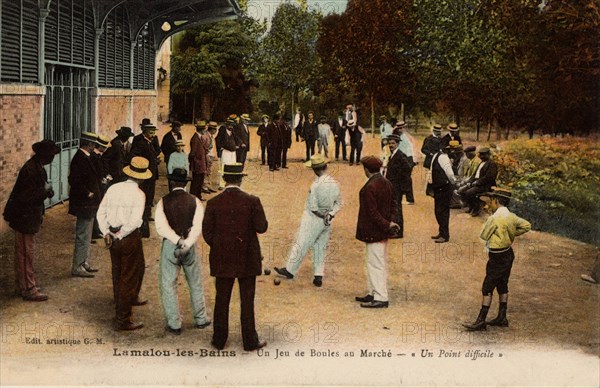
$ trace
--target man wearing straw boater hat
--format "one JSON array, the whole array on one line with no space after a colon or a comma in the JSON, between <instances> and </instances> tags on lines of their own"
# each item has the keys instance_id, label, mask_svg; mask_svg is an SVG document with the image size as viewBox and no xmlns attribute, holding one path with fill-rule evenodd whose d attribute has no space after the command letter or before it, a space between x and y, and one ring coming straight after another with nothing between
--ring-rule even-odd
<instances>
[{"instance_id":1,"label":"man wearing straw boater hat","mask_svg":"<svg viewBox=\"0 0 600 388\"><path fill-rule=\"evenodd\" d=\"M313 284L317 287L321 287L324 274L325 260L325 250L332 231L331 222L341 208L342 202L339 183L327 173L328 160L320 154L315 154L304 166L312 168L316 177L309 190L299 228L296 234L295 241L288 254L285 267L279 268L274 268L277 273L289 279L293 279L296 275L301 264L310 248L313 253L313 271L314 275Z\"/></svg>"},{"instance_id":2,"label":"man wearing straw boater hat","mask_svg":"<svg viewBox=\"0 0 600 388\"><path fill-rule=\"evenodd\" d=\"M486 330L486 325L504 327L508 327L509 323L507 317L508 283L514 258L514 253L512 247L515 238L531 230L531 224L527 221L510 212L508 208L512 195L510 190L493 186L489 192L484 195L490 198L489 208L493 213L485 222L480 237L485 243L485 247L489 258L486 268L486 274L482 287L482 305L478 316L474 323L462 325L469 331L479 331ZM493 320L486 322L487 313L491 304L494 288L499 296L499 309L498 316Z\"/></svg>"},{"instance_id":3,"label":"man wearing straw boater hat","mask_svg":"<svg viewBox=\"0 0 600 388\"><path fill-rule=\"evenodd\" d=\"M182 320L179 311L177 292L177 279L180 268L183 269L190 294L194 323L196 328L204 328L210 324L206 311L204 293L201 277L200 261L196 251L196 243L201 231L203 215L203 207L198 198L186 192L185 188L189 180L187 170L179 168L175 168L168 177L174 189L157 203L155 214L155 225L158 234L163 238L161 248L159 271L159 283L162 303L166 321L166 331L177 336L181 333Z\"/></svg>"},{"instance_id":4,"label":"man wearing straw boater hat","mask_svg":"<svg viewBox=\"0 0 600 388\"><path fill-rule=\"evenodd\" d=\"M177 140L182 140L181 128L182 124L178 121L173 121L171 125L171 131L167 132L163 137L160 147L164 157L165 162L168 166L169 158L172 153L177 151L176 144Z\"/></svg>"},{"instance_id":5,"label":"man wearing straw boater hat","mask_svg":"<svg viewBox=\"0 0 600 388\"><path fill-rule=\"evenodd\" d=\"M47 174L44 166L49 165L61 150L52 140L43 140L32 145L34 155L26 162L20 170L13 188L10 194L3 213L4 218L15 232L15 257L14 261L15 277L15 292L26 301L40 302L48 300L48 296L40 292L37 286L34 264L34 237L39 231L43 220L44 208L44 201L55 196L51 185L47 180Z\"/></svg>"},{"instance_id":6,"label":"man wearing straw boater hat","mask_svg":"<svg viewBox=\"0 0 600 388\"><path fill-rule=\"evenodd\" d=\"M103 159L108 163L108 171L112 178L111 184L120 182L126 179L126 177L123 173L123 169L127 164L127 158L130 148L130 144L128 139L134 136L131 128L127 127L121 127L116 131L117 135L111 142L111 146L107 149L103 155Z\"/></svg>"},{"instance_id":7,"label":"man wearing straw boater hat","mask_svg":"<svg viewBox=\"0 0 600 388\"><path fill-rule=\"evenodd\" d=\"M71 275L77 277L92 278L97 270L89 264L90 247L94 221L101 198L99 174L92 155L96 146L97 134L83 131L80 138L80 146L71 161L68 180L70 186L69 195L69 214L76 216L75 235Z\"/></svg>"},{"instance_id":8,"label":"man wearing straw boater hat","mask_svg":"<svg viewBox=\"0 0 600 388\"><path fill-rule=\"evenodd\" d=\"M140 157L133 157L129 165L124 168L123 172L129 179L113 185L108 189L98 209L97 217L100 228L110 252L112 267L112 277L116 314L116 329L129 331L140 329L144 324L132 322L132 306L144 305L148 302L138 298L145 270L145 262L140 229L142 225L146 202L144 193L139 186L146 180L152 178L152 173L149 169L149 163L147 159Z\"/></svg>"},{"instance_id":9,"label":"man wearing straw boater hat","mask_svg":"<svg viewBox=\"0 0 600 388\"><path fill-rule=\"evenodd\" d=\"M442 149L441 144L441 137L442 127L438 124L434 124L432 128L432 134L427 136L424 140L421 150L421 153L425 155L425 158L423 164L426 169L430 169L433 156L437 153Z\"/></svg>"},{"instance_id":10,"label":"man wearing straw boater hat","mask_svg":"<svg viewBox=\"0 0 600 388\"><path fill-rule=\"evenodd\" d=\"M447 127L448 132L441 140L441 146L444 147L448 146L450 143L450 141L456 141L460 144L462 145L462 141L459 134L460 130L459 126L455 123L450 123Z\"/></svg>"},{"instance_id":11,"label":"man wearing straw boater hat","mask_svg":"<svg viewBox=\"0 0 600 388\"><path fill-rule=\"evenodd\" d=\"M207 202L202 227L203 236L210 248L210 275L214 277L216 291L214 313L214 331L211 343L216 349L223 349L227 341L229 328L229 307L233 285L237 278L241 305L241 325L243 348L248 351L256 350L266 346L266 342L259 340L255 325L254 302L257 276L261 274L261 250L257 234L266 232L268 224L260 199L241 190L240 186L244 175L242 163L223 166L223 177L227 185L224 191Z\"/></svg>"},{"instance_id":12,"label":"man wearing straw boater hat","mask_svg":"<svg viewBox=\"0 0 600 388\"><path fill-rule=\"evenodd\" d=\"M215 141L217 148L217 153L221 163L221 171L225 165L231 165L236 163L236 151L239 146L239 141L233 132L237 124L237 115L233 114L228 117L224 126L220 129ZM225 183L222 177L219 184L219 188L224 188Z\"/></svg>"}]
</instances>

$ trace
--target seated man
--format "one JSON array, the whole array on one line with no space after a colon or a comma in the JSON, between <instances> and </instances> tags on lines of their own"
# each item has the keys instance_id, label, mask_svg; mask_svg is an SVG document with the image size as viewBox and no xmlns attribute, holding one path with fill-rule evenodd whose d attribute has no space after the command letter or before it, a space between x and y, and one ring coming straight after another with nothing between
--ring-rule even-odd
<instances>
[{"instance_id":1,"label":"seated man","mask_svg":"<svg viewBox=\"0 0 600 388\"><path fill-rule=\"evenodd\" d=\"M474 217L479 215L482 207L482 203L478 196L490 191L492 186L496 186L496 178L498 171L497 165L491 158L490 148L484 147L479 150L479 155L481 162L477 169L475 175L457 192L460 194L463 201L469 207L467 212Z\"/></svg>"}]
</instances>

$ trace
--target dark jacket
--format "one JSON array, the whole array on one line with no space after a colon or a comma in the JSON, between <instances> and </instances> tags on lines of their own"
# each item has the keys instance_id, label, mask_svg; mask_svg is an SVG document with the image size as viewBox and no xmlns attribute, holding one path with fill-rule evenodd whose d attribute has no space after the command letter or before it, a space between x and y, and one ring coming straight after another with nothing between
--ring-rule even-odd
<instances>
[{"instance_id":1,"label":"dark jacket","mask_svg":"<svg viewBox=\"0 0 600 388\"><path fill-rule=\"evenodd\" d=\"M239 145L240 145L239 140L235 135L235 130L232 130L231 136L227 134L226 126L222 126L219 131L215 140L217 148L218 156L220 157L223 149L230 151L235 152Z\"/></svg>"},{"instance_id":2,"label":"dark jacket","mask_svg":"<svg viewBox=\"0 0 600 388\"><path fill-rule=\"evenodd\" d=\"M432 157L442 149L441 144L441 138L433 136L434 135L429 135L424 139L421 151L425 156L424 163L424 167L429 169L431 166Z\"/></svg>"},{"instance_id":3,"label":"dark jacket","mask_svg":"<svg viewBox=\"0 0 600 388\"><path fill-rule=\"evenodd\" d=\"M70 186L69 195L69 214L74 215L78 217L91 218L95 217L101 198L99 177L99 173L93 159L92 155L88 156L79 148L71 161L68 180Z\"/></svg>"},{"instance_id":4,"label":"dark jacket","mask_svg":"<svg viewBox=\"0 0 600 388\"><path fill-rule=\"evenodd\" d=\"M133 157L138 156L146 158L149 162L149 169L152 173L151 180L156 180L158 177L158 167L157 158L160 153L160 147L156 147L157 141L155 143L153 138L153 141L150 141L142 134L134 136L133 140L130 153L128 157L128 163Z\"/></svg>"},{"instance_id":5,"label":"dark jacket","mask_svg":"<svg viewBox=\"0 0 600 388\"><path fill-rule=\"evenodd\" d=\"M395 218L396 207L392 185L390 181L378 173L370 177L359 193L359 199L360 203L356 233L356 238L361 241L369 243L382 241L388 239L388 231L390 222Z\"/></svg>"},{"instance_id":6,"label":"dark jacket","mask_svg":"<svg viewBox=\"0 0 600 388\"><path fill-rule=\"evenodd\" d=\"M42 219L44 212L44 201L48 196L48 191L44 188L47 181L47 174L42 164L37 156L32 156L23 166L19 172L15 184L5 207L3 215L4 219L8 222L10 227L16 231L26 234L34 234L38 232L42 223Z\"/></svg>"},{"instance_id":7,"label":"dark jacket","mask_svg":"<svg viewBox=\"0 0 600 388\"><path fill-rule=\"evenodd\" d=\"M480 172L479 179L475 179L474 176L471 181L473 186L485 187L489 189L493 186L496 186L496 178L498 174L498 169L497 165L494 161L490 159L482 166ZM484 163L482 160L482 164Z\"/></svg>"},{"instance_id":8,"label":"dark jacket","mask_svg":"<svg viewBox=\"0 0 600 388\"><path fill-rule=\"evenodd\" d=\"M301 135L306 141L310 141L315 140L318 136L318 124L316 120L315 119L312 123L307 119L304 123L304 124Z\"/></svg>"},{"instance_id":9,"label":"dark jacket","mask_svg":"<svg viewBox=\"0 0 600 388\"><path fill-rule=\"evenodd\" d=\"M107 164L108 169L108 173L113 177L113 183L117 183L126 180L126 176L124 174L122 170L127 164L127 152L125 147L125 143L120 140L118 136L111 141L111 146L106 150L102 156L102 158Z\"/></svg>"},{"instance_id":10,"label":"dark jacket","mask_svg":"<svg viewBox=\"0 0 600 388\"><path fill-rule=\"evenodd\" d=\"M242 123L238 123L234 128L233 132L237 138L238 140L238 144L240 145L245 144L246 148L245 146L246 151L250 151L250 136L249 129L247 125L247 124Z\"/></svg>"},{"instance_id":11,"label":"dark jacket","mask_svg":"<svg viewBox=\"0 0 600 388\"><path fill-rule=\"evenodd\" d=\"M386 178L391 182L394 189L397 194L401 194L403 190L410 187L411 181L412 166L407 156L398 149L393 156L389 160L387 167Z\"/></svg>"},{"instance_id":12,"label":"dark jacket","mask_svg":"<svg viewBox=\"0 0 600 388\"><path fill-rule=\"evenodd\" d=\"M344 140L345 138L346 126L345 128L344 123L342 119L342 124L339 123L338 119L336 119L332 121L331 126L333 134L336 139Z\"/></svg>"},{"instance_id":13,"label":"dark jacket","mask_svg":"<svg viewBox=\"0 0 600 388\"><path fill-rule=\"evenodd\" d=\"M211 276L228 278L257 276L261 274L261 251L257 233L264 233L268 227L268 223L260 199L237 188L227 188L219 195L209 200L206 206L202 227L203 236L210 248L209 260Z\"/></svg>"},{"instance_id":14,"label":"dark jacket","mask_svg":"<svg viewBox=\"0 0 600 388\"><path fill-rule=\"evenodd\" d=\"M257 130L257 134L260 138L260 143L261 147L267 146L268 144L267 131L267 127L268 123L266 126L263 122L262 124L260 124Z\"/></svg>"},{"instance_id":15,"label":"dark jacket","mask_svg":"<svg viewBox=\"0 0 600 388\"><path fill-rule=\"evenodd\" d=\"M282 144L283 148L291 148L292 142L292 130L290 126L288 125L284 119L279 119L278 124L282 138Z\"/></svg>"},{"instance_id":16,"label":"dark jacket","mask_svg":"<svg viewBox=\"0 0 600 388\"><path fill-rule=\"evenodd\" d=\"M275 122L271 122L266 129L268 144L269 149L281 149L283 146L283 134L279 124Z\"/></svg>"},{"instance_id":17,"label":"dark jacket","mask_svg":"<svg viewBox=\"0 0 600 388\"><path fill-rule=\"evenodd\" d=\"M440 144L441 149L443 149L447 146L448 146L451 140L453 140L458 141L462 146L462 141L460 137L461 136L457 134L456 136L452 137L451 136L448 132L446 135L442 137Z\"/></svg>"},{"instance_id":18,"label":"dark jacket","mask_svg":"<svg viewBox=\"0 0 600 388\"><path fill-rule=\"evenodd\" d=\"M162 142L160 147L165 159L165 164L169 165L168 164L169 157L172 153L177 151L176 140L181 140L182 138L181 133L175 133L171 130L163 136Z\"/></svg>"},{"instance_id":19,"label":"dark jacket","mask_svg":"<svg viewBox=\"0 0 600 388\"><path fill-rule=\"evenodd\" d=\"M202 141L200 132L196 132L192 137L190 144L190 152L188 158L189 163L192 174L206 174L208 170L208 163L207 150L203 141Z\"/></svg>"}]
</instances>

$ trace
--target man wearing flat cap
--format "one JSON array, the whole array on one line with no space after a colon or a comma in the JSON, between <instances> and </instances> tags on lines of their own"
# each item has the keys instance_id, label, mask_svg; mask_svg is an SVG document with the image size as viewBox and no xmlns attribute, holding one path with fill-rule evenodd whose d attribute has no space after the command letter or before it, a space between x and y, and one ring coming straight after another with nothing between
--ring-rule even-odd
<instances>
[{"instance_id":1,"label":"man wearing flat cap","mask_svg":"<svg viewBox=\"0 0 600 388\"><path fill-rule=\"evenodd\" d=\"M164 157L165 162L168 166L169 158L172 153L177 151L176 144L176 140L182 140L181 128L182 124L178 121L173 121L171 125L171 130L164 135L160 147Z\"/></svg>"},{"instance_id":2,"label":"man wearing flat cap","mask_svg":"<svg viewBox=\"0 0 600 388\"><path fill-rule=\"evenodd\" d=\"M382 161L374 156L368 156L361 159L365 174L368 180L360 191L359 196L359 208L356 235L357 239L366 243L367 251L367 294L362 297L355 297L356 302L361 302L361 307L368 308L387 308L389 303L387 285L388 241L390 231L399 227L393 220L395 215L396 207L394 203L394 192L391 182L381 175Z\"/></svg>"},{"instance_id":3,"label":"man wearing flat cap","mask_svg":"<svg viewBox=\"0 0 600 388\"><path fill-rule=\"evenodd\" d=\"M395 210L395 217L393 220L399 227L395 235L390 236L390 238L403 238L404 227L402 207L402 195L412 183L410 174L412 170L412 166L406 155L399 150L398 146L401 141L400 135L393 134L387 137L387 144L390 151L390 155L385 172L385 176L391 183L394 190Z\"/></svg>"},{"instance_id":4,"label":"man wearing flat cap","mask_svg":"<svg viewBox=\"0 0 600 388\"><path fill-rule=\"evenodd\" d=\"M486 330L486 325L504 327L509 327L507 316L508 284L514 258L514 253L512 247L515 238L531 230L531 224L527 221L510 212L508 208L512 195L510 190L502 188L493 187L484 195L490 198L489 208L493 213L485 222L479 238L485 242L485 246L489 258L486 268L486 274L482 286L482 305L478 316L473 323L462 325L469 331L479 331ZM485 322L492 300L494 288L499 296L499 308L498 315L495 319Z\"/></svg>"},{"instance_id":5,"label":"man wearing flat cap","mask_svg":"<svg viewBox=\"0 0 600 388\"><path fill-rule=\"evenodd\" d=\"M92 155L96 146L97 134L88 132L81 133L79 148L71 161L68 180L70 188L69 193L69 214L76 216L75 235L71 275L77 277L92 278L97 270L89 264L90 248L94 221L101 197L99 174Z\"/></svg>"},{"instance_id":6,"label":"man wearing flat cap","mask_svg":"<svg viewBox=\"0 0 600 388\"><path fill-rule=\"evenodd\" d=\"M143 223L141 227L142 237L147 238L150 236L150 231L149 224L151 216L151 210L154 204L156 181L158 178L158 169L159 157L161 150L156 147L156 127L150 123L148 123L142 126L142 133L134 137L129 158L131 159L137 156L145 158L149 163L149 169L152 174L150 178L143 181L140 187L145 192L145 210L143 218Z\"/></svg>"},{"instance_id":7,"label":"man wearing flat cap","mask_svg":"<svg viewBox=\"0 0 600 388\"><path fill-rule=\"evenodd\" d=\"M142 328L144 324L132 322L132 306L140 306L146 304L146 300L140 300L139 295L145 270L145 261L142 243L142 235L140 231L143 221L143 215L145 211L145 195L140 186L142 182L151 178L153 173L149 170L149 160L136 156L131 159L131 163L122 170L127 177L127 180L112 185L107 191L99 206L97 217L100 229L104 236L105 241L110 250L112 269L112 278L116 317L116 330L132 331Z\"/></svg>"},{"instance_id":8,"label":"man wearing flat cap","mask_svg":"<svg viewBox=\"0 0 600 388\"><path fill-rule=\"evenodd\" d=\"M305 206L295 240L287 256L286 266L281 268L274 268L277 273L289 279L294 279L308 251L312 249L313 269L314 276L313 283L316 287L321 287L324 274L325 260L325 252L332 230L331 222L341 208L342 202L339 183L327 173L328 160L319 154L313 155L304 166L312 168L316 177L309 190Z\"/></svg>"},{"instance_id":9,"label":"man wearing flat cap","mask_svg":"<svg viewBox=\"0 0 600 388\"><path fill-rule=\"evenodd\" d=\"M32 145L34 155L27 161L19 171L16 181L7 201L3 214L4 218L15 232L15 291L26 301L42 302L47 300L48 296L40 292L37 286L36 273L34 268L35 256L34 236L39 232L43 219L45 200L53 197L54 193L50 184L47 179L47 174L44 167L52 162L56 154L61 151L52 140L43 140Z\"/></svg>"},{"instance_id":10,"label":"man wearing flat cap","mask_svg":"<svg viewBox=\"0 0 600 388\"><path fill-rule=\"evenodd\" d=\"M223 165L223 177L227 184L224 191L207 202L202 227L202 234L210 249L209 259L210 265L210 275L214 277L216 291L214 313L214 331L211 343L214 347L220 350L224 348L227 341L229 329L229 307L234 281L238 279L240 300L242 341L244 350L253 351L266 346L266 342L259 340L255 325L254 304L256 285L256 278L262 271L260 242L257 235L267 231L268 223L260 199L243 191L240 187L244 174L242 164L237 163L232 165Z\"/></svg>"},{"instance_id":11,"label":"man wearing flat cap","mask_svg":"<svg viewBox=\"0 0 600 388\"><path fill-rule=\"evenodd\" d=\"M102 156L103 160L105 160L108 166L108 171L112 179L111 184L120 182L126 179L126 178L122 170L127 164L127 156L130 150L129 138L133 137L134 135L131 128L127 127L122 127L116 130L117 136L111 140L111 146L106 150Z\"/></svg>"},{"instance_id":12,"label":"man wearing flat cap","mask_svg":"<svg viewBox=\"0 0 600 388\"><path fill-rule=\"evenodd\" d=\"M447 127L448 133L442 138L441 143L441 147L445 147L449 145L450 141L456 141L460 144L462 145L462 141L459 134L460 130L459 126L455 123L450 123Z\"/></svg>"},{"instance_id":13,"label":"man wearing flat cap","mask_svg":"<svg viewBox=\"0 0 600 388\"><path fill-rule=\"evenodd\" d=\"M480 148L478 153L481 161L474 175L459 191L460 196L469 208L468 213L474 217L479 215L482 207L482 203L478 196L489 191L491 187L496 185L496 179L498 172L497 164L491 159L491 150L487 147Z\"/></svg>"},{"instance_id":14,"label":"man wearing flat cap","mask_svg":"<svg viewBox=\"0 0 600 388\"><path fill-rule=\"evenodd\" d=\"M203 208L198 198L186 192L185 188L189 179L186 169L175 168L168 177L174 189L157 203L155 214L155 224L157 233L163 238L161 248L159 268L159 285L167 332L176 335L181 333L182 320L179 311L177 292L178 276L179 270L183 269L188 287L192 306L192 315L196 329L207 327L210 323L206 312L204 292L202 283L200 261L196 251L196 244L202 228Z\"/></svg>"}]
</instances>

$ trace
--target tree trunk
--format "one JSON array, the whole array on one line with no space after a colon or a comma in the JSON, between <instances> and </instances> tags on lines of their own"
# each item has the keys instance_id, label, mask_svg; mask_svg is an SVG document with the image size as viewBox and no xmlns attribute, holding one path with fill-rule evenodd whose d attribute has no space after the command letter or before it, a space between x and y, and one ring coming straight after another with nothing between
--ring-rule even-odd
<instances>
[{"instance_id":1,"label":"tree trunk","mask_svg":"<svg viewBox=\"0 0 600 388\"><path fill-rule=\"evenodd\" d=\"M507 127L505 131L505 140L509 140L510 131L510 127Z\"/></svg>"},{"instance_id":2,"label":"tree trunk","mask_svg":"<svg viewBox=\"0 0 600 388\"><path fill-rule=\"evenodd\" d=\"M478 116L476 120L476 141L479 141L480 135L480 117Z\"/></svg>"},{"instance_id":3,"label":"tree trunk","mask_svg":"<svg viewBox=\"0 0 600 388\"><path fill-rule=\"evenodd\" d=\"M371 122L372 136L374 139L375 135L375 118L374 97L372 93L370 97L371 109Z\"/></svg>"},{"instance_id":4,"label":"tree trunk","mask_svg":"<svg viewBox=\"0 0 600 388\"><path fill-rule=\"evenodd\" d=\"M455 112L455 122L459 127L460 125L460 116L459 112Z\"/></svg>"},{"instance_id":5,"label":"tree trunk","mask_svg":"<svg viewBox=\"0 0 600 388\"><path fill-rule=\"evenodd\" d=\"M492 126L491 121L488 121L488 128L487 141L489 142L491 138Z\"/></svg>"},{"instance_id":6,"label":"tree trunk","mask_svg":"<svg viewBox=\"0 0 600 388\"><path fill-rule=\"evenodd\" d=\"M400 115L399 116L403 119L401 120L405 121L405 110L404 103L401 103L400 111Z\"/></svg>"},{"instance_id":7,"label":"tree trunk","mask_svg":"<svg viewBox=\"0 0 600 388\"><path fill-rule=\"evenodd\" d=\"M201 97L201 105L200 110L201 118L207 120L211 118L211 97L210 93L203 93Z\"/></svg>"},{"instance_id":8,"label":"tree trunk","mask_svg":"<svg viewBox=\"0 0 600 388\"><path fill-rule=\"evenodd\" d=\"M195 123L196 115L196 95L194 92L193 99L192 114L192 118L191 123L193 124Z\"/></svg>"}]
</instances>

